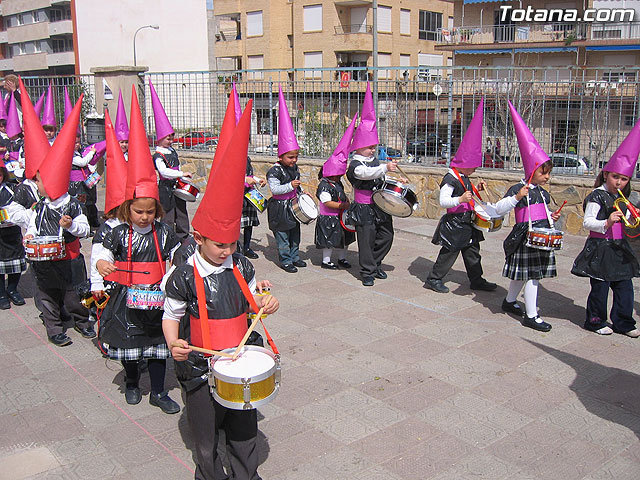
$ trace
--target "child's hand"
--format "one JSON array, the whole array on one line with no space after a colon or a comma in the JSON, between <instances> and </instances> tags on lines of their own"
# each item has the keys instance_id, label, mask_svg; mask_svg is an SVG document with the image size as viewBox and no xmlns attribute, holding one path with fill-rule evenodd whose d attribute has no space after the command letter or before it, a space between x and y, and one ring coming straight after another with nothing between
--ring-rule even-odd
<instances>
[{"instance_id":1,"label":"child's hand","mask_svg":"<svg viewBox=\"0 0 640 480\"><path fill-rule=\"evenodd\" d=\"M24 240L31 240L35 237L31 234L28 234L24 236Z\"/></svg>"},{"instance_id":2,"label":"child's hand","mask_svg":"<svg viewBox=\"0 0 640 480\"><path fill-rule=\"evenodd\" d=\"M259 296L256 301L258 307L263 308L263 313L267 314L271 314L276 312L279 307L279 302L275 296L269 295L265 295L263 296Z\"/></svg>"},{"instance_id":3,"label":"child's hand","mask_svg":"<svg viewBox=\"0 0 640 480\"><path fill-rule=\"evenodd\" d=\"M117 267L112 263L105 260L98 260L96 264L96 267L99 273L102 277L105 277L113 273L117 270Z\"/></svg>"},{"instance_id":4,"label":"child's hand","mask_svg":"<svg viewBox=\"0 0 640 480\"><path fill-rule=\"evenodd\" d=\"M264 187L267 183L266 179L258 178L259 185L262 187Z\"/></svg>"},{"instance_id":5,"label":"child's hand","mask_svg":"<svg viewBox=\"0 0 640 480\"><path fill-rule=\"evenodd\" d=\"M98 301L100 301L104 296L104 291L102 290L98 290L100 291L93 291L91 292L94 299Z\"/></svg>"},{"instance_id":6,"label":"child's hand","mask_svg":"<svg viewBox=\"0 0 640 480\"><path fill-rule=\"evenodd\" d=\"M529 187L528 183L527 185L523 186L515 196L516 198L516 200L520 201L520 200L528 195Z\"/></svg>"},{"instance_id":7,"label":"child's hand","mask_svg":"<svg viewBox=\"0 0 640 480\"><path fill-rule=\"evenodd\" d=\"M73 220L71 216L67 215L63 215L59 221L59 225L64 229L68 229L71 227L72 223Z\"/></svg>"},{"instance_id":8,"label":"child's hand","mask_svg":"<svg viewBox=\"0 0 640 480\"><path fill-rule=\"evenodd\" d=\"M559 220L559 219L561 215L560 212L554 212L552 214L551 212L551 217L555 223L556 222Z\"/></svg>"},{"instance_id":9,"label":"child's hand","mask_svg":"<svg viewBox=\"0 0 640 480\"><path fill-rule=\"evenodd\" d=\"M175 361L186 361L190 352L192 351L188 344L184 339L178 339L169 346L170 350L172 356Z\"/></svg>"},{"instance_id":10,"label":"child's hand","mask_svg":"<svg viewBox=\"0 0 640 480\"><path fill-rule=\"evenodd\" d=\"M344 201L339 203L339 209L344 210L345 210L350 207L350 203L349 199L347 199Z\"/></svg>"},{"instance_id":11,"label":"child's hand","mask_svg":"<svg viewBox=\"0 0 640 480\"><path fill-rule=\"evenodd\" d=\"M470 191L466 191L464 194L459 197L459 202L460 204L465 203L470 203L472 200L472 194Z\"/></svg>"},{"instance_id":12,"label":"child's hand","mask_svg":"<svg viewBox=\"0 0 640 480\"><path fill-rule=\"evenodd\" d=\"M291 186L295 189L299 187L301 185L301 181L299 180L292 180L291 182Z\"/></svg>"},{"instance_id":13,"label":"child's hand","mask_svg":"<svg viewBox=\"0 0 640 480\"><path fill-rule=\"evenodd\" d=\"M486 182L483 180L481 180L477 185L477 190L480 191L485 191L487 186Z\"/></svg>"},{"instance_id":14,"label":"child's hand","mask_svg":"<svg viewBox=\"0 0 640 480\"><path fill-rule=\"evenodd\" d=\"M263 291L268 290L273 286L270 281L266 280L261 280L263 281L258 281L256 284L256 288L258 292L259 293L263 293Z\"/></svg>"},{"instance_id":15,"label":"child's hand","mask_svg":"<svg viewBox=\"0 0 640 480\"><path fill-rule=\"evenodd\" d=\"M245 176L245 183L247 183L249 185L254 185L257 183L256 179L252 176Z\"/></svg>"},{"instance_id":16,"label":"child's hand","mask_svg":"<svg viewBox=\"0 0 640 480\"><path fill-rule=\"evenodd\" d=\"M192 173L188 172L185 172L182 176L182 178L186 178L191 179L193 177Z\"/></svg>"},{"instance_id":17,"label":"child's hand","mask_svg":"<svg viewBox=\"0 0 640 480\"><path fill-rule=\"evenodd\" d=\"M397 163L396 161L392 161L387 163L387 170L393 172L397 171Z\"/></svg>"},{"instance_id":18,"label":"child's hand","mask_svg":"<svg viewBox=\"0 0 640 480\"><path fill-rule=\"evenodd\" d=\"M607 228L609 228L614 224L617 222L621 221L623 217L623 213L617 210L614 210L610 215L607 220L606 223Z\"/></svg>"}]
</instances>

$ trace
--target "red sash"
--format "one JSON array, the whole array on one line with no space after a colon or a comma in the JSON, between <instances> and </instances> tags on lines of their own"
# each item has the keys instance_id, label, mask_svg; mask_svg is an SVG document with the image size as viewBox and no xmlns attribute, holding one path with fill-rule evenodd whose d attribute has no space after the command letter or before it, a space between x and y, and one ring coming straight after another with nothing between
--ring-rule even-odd
<instances>
[{"instance_id":1,"label":"red sash","mask_svg":"<svg viewBox=\"0 0 640 480\"><path fill-rule=\"evenodd\" d=\"M80 243L78 238L69 243L65 243L65 256L60 260L68 260L78 258L80 254Z\"/></svg>"},{"instance_id":2,"label":"red sash","mask_svg":"<svg viewBox=\"0 0 640 480\"><path fill-rule=\"evenodd\" d=\"M114 263L118 269L127 270L132 270L136 272L150 272L148 273L133 273L121 271L117 271L105 277L105 280L112 281L128 286L133 285L153 285L159 283L162 279L163 275L161 266L159 262L139 262L115 261Z\"/></svg>"}]
</instances>

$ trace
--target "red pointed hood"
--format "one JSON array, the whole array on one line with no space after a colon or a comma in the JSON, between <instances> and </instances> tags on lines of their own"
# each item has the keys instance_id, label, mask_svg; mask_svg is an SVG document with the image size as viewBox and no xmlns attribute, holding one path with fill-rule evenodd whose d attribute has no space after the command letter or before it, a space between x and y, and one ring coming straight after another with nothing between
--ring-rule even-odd
<instances>
[{"instance_id":1,"label":"red pointed hood","mask_svg":"<svg viewBox=\"0 0 640 480\"><path fill-rule=\"evenodd\" d=\"M149 149L148 142L142 118L135 85L132 87L128 157L128 173L126 183L125 199L130 200L136 198L154 198L159 201L159 196L156 173L151 154Z\"/></svg>"},{"instance_id":2,"label":"red pointed hood","mask_svg":"<svg viewBox=\"0 0 640 480\"><path fill-rule=\"evenodd\" d=\"M234 132L230 143L224 153L224 157L220 159L219 168L216 164L210 176L205 194L192 221L193 229L211 240L222 243L232 243L238 240L240 233L243 200L244 194L244 178L245 174L249 140L252 100L250 100ZM233 116L232 120L235 124L235 112L232 107Z\"/></svg>"},{"instance_id":3,"label":"red pointed hood","mask_svg":"<svg viewBox=\"0 0 640 480\"><path fill-rule=\"evenodd\" d=\"M30 179L34 178L42 162L51 148L45 133L40 122L39 116L32 104L31 100L23 83L21 77L19 77L19 88L22 93L21 98L23 115L24 135L25 171L25 178Z\"/></svg>"},{"instance_id":4,"label":"red pointed hood","mask_svg":"<svg viewBox=\"0 0 640 480\"><path fill-rule=\"evenodd\" d=\"M83 97L83 93L73 109L67 121L63 126L38 170L40 173L43 184L48 197L53 200L58 198L67 193L69 186L69 179L75 147L78 126Z\"/></svg>"},{"instance_id":5,"label":"red pointed hood","mask_svg":"<svg viewBox=\"0 0 640 480\"><path fill-rule=\"evenodd\" d=\"M106 179L105 202L104 212L107 212L121 205L125 200L125 196L127 172L127 163L116 136L114 128L110 118L108 110L105 110L106 159Z\"/></svg>"}]
</instances>

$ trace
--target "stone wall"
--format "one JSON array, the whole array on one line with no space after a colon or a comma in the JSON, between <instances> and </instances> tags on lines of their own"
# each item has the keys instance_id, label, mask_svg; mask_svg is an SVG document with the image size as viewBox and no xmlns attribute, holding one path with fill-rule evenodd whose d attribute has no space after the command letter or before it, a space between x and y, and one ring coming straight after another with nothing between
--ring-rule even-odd
<instances>
[{"instance_id":1,"label":"stone wall","mask_svg":"<svg viewBox=\"0 0 640 480\"><path fill-rule=\"evenodd\" d=\"M566 199L567 203L562 210L562 215L556 226L567 233L584 235L588 233L582 228L583 212L582 204L584 199L593 189L594 176L556 176L552 176L550 182L547 186L552 199L551 208L556 210ZM445 167L428 167L401 163L401 168L408 175L420 203L419 207L413 215L433 219L439 218L445 211L438 205L439 184L446 171ZM482 178L488 185L488 193L481 192L484 199L493 202L503 197L508 188L519 181L522 175L520 171L484 170L477 170L471 178L476 183ZM213 154L198 153L182 150L178 153L185 170L194 173L194 183L204 192ZM313 194L318 183L318 173L324 161L317 159L300 158L298 162L304 187ZM278 158L275 157L252 155L252 163L256 175L265 178L267 171ZM636 191L632 193L631 200L637 204L640 196ZM505 221L505 226L513 224L513 211ZM349 193L352 189L346 178L343 184ZM633 184L634 190L640 190L640 186Z\"/></svg>"}]
</instances>

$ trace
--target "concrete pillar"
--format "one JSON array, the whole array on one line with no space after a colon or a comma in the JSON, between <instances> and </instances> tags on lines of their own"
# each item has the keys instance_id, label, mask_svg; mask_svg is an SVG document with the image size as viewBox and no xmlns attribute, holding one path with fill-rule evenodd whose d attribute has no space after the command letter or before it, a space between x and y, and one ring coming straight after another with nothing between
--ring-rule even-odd
<instances>
[{"instance_id":1,"label":"concrete pillar","mask_svg":"<svg viewBox=\"0 0 640 480\"><path fill-rule=\"evenodd\" d=\"M135 84L138 91L138 98L143 109L144 109L144 77L141 75L148 70L148 67L140 66L107 66L103 67L94 67L89 70L95 75L95 84L96 106L98 113L104 114L104 104L106 103L110 113L113 122L115 122L119 92L121 89L127 113L127 118L129 118L131 101L131 86ZM105 79L113 93L113 99L105 101L104 96L103 79Z\"/></svg>"}]
</instances>

